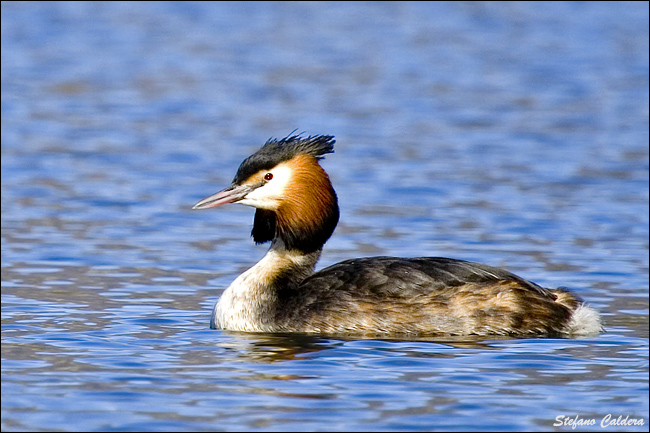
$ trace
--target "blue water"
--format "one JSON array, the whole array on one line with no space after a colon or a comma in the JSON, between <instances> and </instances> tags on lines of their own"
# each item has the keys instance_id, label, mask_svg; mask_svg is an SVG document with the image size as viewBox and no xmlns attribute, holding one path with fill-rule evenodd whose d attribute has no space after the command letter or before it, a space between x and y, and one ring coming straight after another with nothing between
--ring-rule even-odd
<instances>
[{"instance_id":1,"label":"blue water","mask_svg":"<svg viewBox=\"0 0 650 433\"><path fill-rule=\"evenodd\" d=\"M648 51L648 3L423 3L117 3L2 2L2 430L133 431L247 430L284 431L574 430L571 424L554 426L559 416L576 421L579 430L648 431L648 172ZM447 256L501 266L544 286L568 286L601 312L607 332L589 339L423 339L415 341L365 340L230 333L208 329L211 309L225 287L267 251L250 240L253 209L233 205L210 211L191 211L192 204L229 184L240 162L270 137L282 137L294 130L337 136L336 152L323 161L340 198L341 222L324 251L319 268L358 255ZM626 419L644 425L600 425Z\"/></svg>"}]
</instances>

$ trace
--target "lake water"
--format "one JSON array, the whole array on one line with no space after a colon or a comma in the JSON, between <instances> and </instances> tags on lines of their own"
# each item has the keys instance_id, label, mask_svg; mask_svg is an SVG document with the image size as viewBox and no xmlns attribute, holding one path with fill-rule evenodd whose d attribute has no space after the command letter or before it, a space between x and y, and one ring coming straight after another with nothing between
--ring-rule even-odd
<instances>
[{"instance_id":1,"label":"lake water","mask_svg":"<svg viewBox=\"0 0 650 433\"><path fill-rule=\"evenodd\" d=\"M284 431L574 430L648 431L648 201L648 2L547 3L118 3L2 2L2 431L139 431L247 430ZM191 211L197 201L229 184L240 162L271 137L282 137L294 131L337 136L336 152L323 161L340 198L341 222L324 251L319 268L348 258L374 255L455 257L503 267L544 286L568 286L603 314L606 333L586 339L425 339L414 341L369 340L228 333L209 329L210 311L224 288L265 253L267 246L255 246L250 239L253 209L234 205L208 211Z\"/></svg>"}]
</instances>

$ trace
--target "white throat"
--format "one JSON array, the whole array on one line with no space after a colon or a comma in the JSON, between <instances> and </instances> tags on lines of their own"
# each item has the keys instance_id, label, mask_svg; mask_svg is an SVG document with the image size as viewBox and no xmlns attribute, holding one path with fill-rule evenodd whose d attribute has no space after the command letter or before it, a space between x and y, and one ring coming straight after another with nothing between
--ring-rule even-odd
<instances>
[{"instance_id":1,"label":"white throat","mask_svg":"<svg viewBox=\"0 0 650 433\"><path fill-rule=\"evenodd\" d=\"M297 251L284 249L283 245L274 242L268 252L258 263L236 278L223 293L214 308L211 321L211 328L249 332L282 332L282 324L276 322L276 312L279 307L278 301L276 281L279 275L287 278L287 273L291 273L290 278L297 283L313 273L314 267L320 256L321 250L308 254Z\"/></svg>"}]
</instances>

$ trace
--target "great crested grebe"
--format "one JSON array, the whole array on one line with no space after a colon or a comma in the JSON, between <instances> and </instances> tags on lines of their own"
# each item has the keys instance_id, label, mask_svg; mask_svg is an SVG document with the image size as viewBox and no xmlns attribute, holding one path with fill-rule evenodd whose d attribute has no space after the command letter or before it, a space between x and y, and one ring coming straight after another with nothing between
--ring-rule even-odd
<instances>
[{"instance_id":1,"label":"great crested grebe","mask_svg":"<svg viewBox=\"0 0 650 433\"><path fill-rule=\"evenodd\" d=\"M236 202L256 208L252 236L256 244L271 241L270 249L257 264L239 276L224 292L213 310L211 328L238 331L278 333L304 333L334 335L518 335L595 334L602 330L598 313L565 289L546 289L502 269L456 259L432 257L412 258L379 257L359 258L344 261L314 273L314 268L324 245L333 233L339 218L337 197L328 176L317 161L333 151L334 136L309 136L291 135L281 140L272 139L242 162L230 186L196 204L193 209L205 209Z\"/></svg>"}]
</instances>

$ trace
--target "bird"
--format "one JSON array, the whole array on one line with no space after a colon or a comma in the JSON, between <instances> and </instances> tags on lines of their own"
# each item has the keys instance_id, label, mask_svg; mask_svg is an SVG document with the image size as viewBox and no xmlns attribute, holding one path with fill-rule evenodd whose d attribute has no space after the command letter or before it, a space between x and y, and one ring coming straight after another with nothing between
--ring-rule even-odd
<instances>
[{"instance_id":1,"label":"bird","mask_svg":"<svg viewBox=\"0 0 650 433\"><path fill-rule=\"evenodd\" d=\"M591 335L603 332L599 313L565 288L549 289L515 275L504 269L458 259L439 257L404 258L383 256L349 259L314 272L324 245L332 235L339 220L338 199L329 177L318 161L334 151L335 138L330 135L291 134L282 139L272 138L240 164L231 184L224 189L198 202L192 209L208 209L235 202L256 208L251 235L256 244L270 243L270 248L258 263L237 277L221 295L212 312L210 328L230 331L268 333L294 333L324 335L392 336L550 336Z\"/></svg>"}]
</instances>

